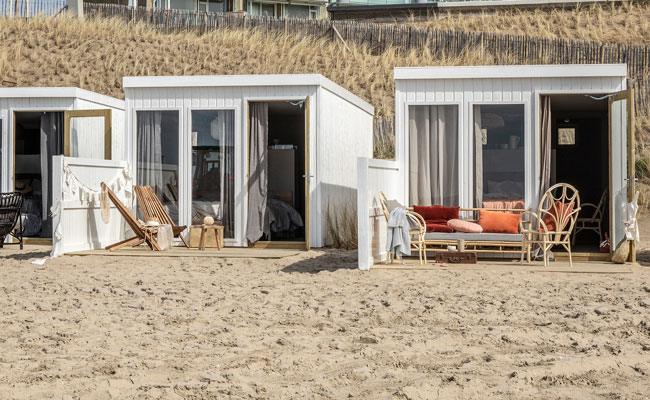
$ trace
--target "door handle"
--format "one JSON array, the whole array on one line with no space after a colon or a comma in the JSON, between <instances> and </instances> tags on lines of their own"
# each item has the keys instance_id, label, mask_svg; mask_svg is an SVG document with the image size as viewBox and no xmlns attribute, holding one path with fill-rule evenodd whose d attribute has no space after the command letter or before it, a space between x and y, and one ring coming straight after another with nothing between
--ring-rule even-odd
<instances>
[{"instance_id":1,"label":"door handle","mask_svg":"<svg viewBox=\"0 0 650 400\"><path fill-rule=\"evenodd\" d=\"M311 174L307 175L308 174L303 174L302 177L305 178L310 177L308 178L312 178L315 177Z\"/></svg>"}]
</instances>

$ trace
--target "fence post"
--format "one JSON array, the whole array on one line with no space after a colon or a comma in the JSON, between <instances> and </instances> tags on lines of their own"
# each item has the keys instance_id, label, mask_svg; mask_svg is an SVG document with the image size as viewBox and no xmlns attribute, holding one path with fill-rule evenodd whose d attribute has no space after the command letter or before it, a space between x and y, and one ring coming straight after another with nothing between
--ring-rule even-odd
<instances>
[{"instance_id":1,"label":"fence post","mask_svg":"<svg viewBox=\"0 0 650 400\"><path fill-rule=\"evenodd\" d=\"M83 19L83 0L66 0L67 9L67 13L72 16L81 19Z\"/></svg>"}]
</instances>

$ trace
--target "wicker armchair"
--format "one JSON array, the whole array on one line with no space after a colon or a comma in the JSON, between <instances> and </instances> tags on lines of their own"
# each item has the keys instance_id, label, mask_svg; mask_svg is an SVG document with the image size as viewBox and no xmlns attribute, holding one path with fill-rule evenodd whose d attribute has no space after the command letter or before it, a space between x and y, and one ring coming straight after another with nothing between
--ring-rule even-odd
<instances>
[{"instance_id":1,"label":"wicker armchair","mask_svg":"<svg viewBox=\"0 0 650 400\"><path fill-rule=\"evenodd\" d=\"M520 231L523 236L523 242L521 258L523 264L525 254L530 263L532 245L538 245L543 253L544 265L548 267L548 253L553 246L562 245L568 253L570 265L572 266L571 237L580 209L580 199L578 191L572 185L561 183L553 186L546 191L541 199L537 213L528 210L532 218L520 219Z\"/></svg>"},{"instance_id":2,"label":"wicker armchair","mask_svg":"<svg viewBox=\"0 0 650 400\"><path fill-rule=\"evenodd\" d=\"M418 227L409 231L411 238L411 249L417 251L419 256L420 265L427 264L426 245L424 239L424 235L426 231L426 225L422 216L412 211L407 210L407 217L414 223L413 225ZM378 195L382 210L387 222L391 211L387 203L388 201L386 197L382 191L379 191ZM389 257L392 264L394 258L391 254Z\"/></svg>"}]
</instances>

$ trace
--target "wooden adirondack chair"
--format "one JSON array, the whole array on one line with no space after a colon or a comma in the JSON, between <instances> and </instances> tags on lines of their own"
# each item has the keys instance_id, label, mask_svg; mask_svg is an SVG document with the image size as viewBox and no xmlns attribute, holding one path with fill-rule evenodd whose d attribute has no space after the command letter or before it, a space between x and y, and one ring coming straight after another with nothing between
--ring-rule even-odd
<instances>
[{"instance_id":1,"label":"wooden adirondack chair","mask_svg":"<svg viewBox=\"0 0 650 400\"><path fill-rule=\"evenodd\" d=\"M148 227L141 223L133 216L129 210L109 188L102 181L101 185L102 189L107 191L109 198L123 217L136 236L116 243L108 246L104 249L111 251L114 251L126 246L136 246L145 243L153 250L161 251L155 238L158 229L153 227Z\"/></svg>"},{"instance_id":2,"label":"wooden adirondack chair","mask_svg":"<svg viewBox=\"0 0 650 400\"><path fill-rule=\"evenodd\" d=\"M156 219L162 224L167 224L171 225L174 237L179 237L186 247L189 248L188 244L181 234L187 227L176 225L153 190L151 186L147 185L145 186L134 186L138 205L146 221Z\"/></svg>"}]
</instances>

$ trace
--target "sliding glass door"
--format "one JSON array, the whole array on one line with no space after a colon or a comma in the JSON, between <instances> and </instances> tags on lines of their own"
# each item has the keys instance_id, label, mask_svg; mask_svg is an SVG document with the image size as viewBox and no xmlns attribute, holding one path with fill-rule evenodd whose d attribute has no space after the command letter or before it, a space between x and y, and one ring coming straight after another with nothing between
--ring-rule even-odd
<instances>
[{"instance_id":1,"label":"sliding glass door","mask_svg":"<svg viewBox=\"0 0 650 400\"><path fill-rule=\"evenodd\" d=\"M235 114L234 110L191 110L191 135L192 157L191 173L192 181L191 219L193 224L202 224L205 217L210 216L224 226L224 238L234 238L234 206L235 198L234 158L235 154L234 143L234 120Z\"/></svg>"},{"instance_id":2,"label":"sliding glass door","mask_svg":"<svg viewBox=\"0 0 650 400\"><path fill-rule=\"evenodd\" d=\"M167 212L175 223L179 224L179 111L173 110L166 110L162 111L137 111L136 115L137 133L137 185L147 185L151 186L163 204Z\"/></svg>"}]
</instances>

